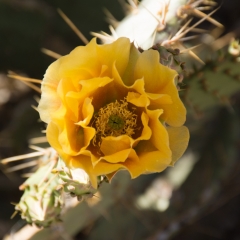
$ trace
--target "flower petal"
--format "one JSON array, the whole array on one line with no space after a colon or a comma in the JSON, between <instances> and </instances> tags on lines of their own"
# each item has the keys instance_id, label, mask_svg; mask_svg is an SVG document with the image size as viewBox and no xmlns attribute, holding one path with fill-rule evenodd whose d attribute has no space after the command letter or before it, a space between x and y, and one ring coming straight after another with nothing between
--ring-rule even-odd
<instances>
[{"instance_id":1,"label":"flower petal","mask_svg":"<svg viewBox=\"0 0 240 240\"><path fill-rule=\"evenodd\" d=\"M167 129L169 137L169 142L170 148L172 152L172 160L170 164L172 167L178 159L182 156L186 149L188 145L189 139L189 132L187 127L183 126L179 127L167 127Z\"/></svg>"},{"instance_id":2,"label":"flower petal","mask_svg":"<svg viewBox=\"0 0 240 240\"><path fill-rule=\"evenodd\" d=\"M163 125L159 120L159 118L161 115L163 111L159 109L160 110L156 110L150 111L152 110L147 110L147 114L149 117L149 126L152 130L152 135L150 140L157 149L166 155L170 157L169 158L171 157L171 152L169 146L169 139L168 134L166 129Z\"/></svg>"},{"instance_id":3,"label":"flower petal","mask_svg":"<svg viewBox=\"0 0 240 240\"><path fill-rule=\"evenodd\" d=\"M122 164L118 163L109 163L105 161L100 161L94 168L94 174L98 176L103 175L107 175L122 169L126 169Z\"/></svg>"},{"instance_id":4,"label":"flower petal","mask_svg":"<svg viewBox=\"0 0 240 240\"><path fill-rule=\"evenodd\" d=\"M170 155L165 155L165 154L159 151L155 151L151 152L147 152L139 154L139 159L141 163L145 168L144 171L145 169L144 173L149 173L160 172L164 170L165 168L169 166L171 159L169 156Z\"/></svg>"},{"instance_id":5,"label":"flower petal","mask_svg":"<svg viewBox=\"0 0 240 240\"><path fill-rule=\"evenodd\" d=\"M78 126L86 127L90 122L90 121L92 118L94 112L94 108L92 104L92 99L91 99L87 97L84 100L81 110L81 111L77 114L81 116L78 118L82 119L78 122L74 124L76 125L80 125Z\"/></svg>"},{"instance_id":6,"label":"flower petal","mask_svg":"<svg viewBox=\"0 0 240 240\"><path fill-rule=\"evenodd\" d=\"M135 67L135 75L134 75L136 79L144 77L146 94L147 93L151 98L150 94L154 93L161 94L166 94L170 96L173 103L169 106L170 101L168 99L166 104L166 98L160 99L157 101L152 99L153 105L154 106L150 105L150 108L161 108L165 111L162 116L163 120L167 122L169 125L177 127L183 125L186 119L186 110L178 95L178 91L175 84L175 77L177 76L177 72L159 63L159 53L154 50L147 50L149 51L144 51L138 59L137 63Z\"/></svg>"},{"instance_id":7,"label":"flower petal","mask_svg":"<svg viewBox=\"0 0 240 240\"><path fill-rule=\"evenodd\" d=\"M130 48L131 45L129 39L125 38L120 38L111 44L99 45L97 45L97 49L98 59L102 65L112 66L112 65L115 61L116 67L121 76L123 74L127 66L129 60Z\"/></svg>"},{"instance_id":8,"label":"flower petal","mask_svg":"<svg viewBox=\"0 0 240 240\"><path fill-rule=\"evenodd\" d=\"M152 111L154 109L158 109L160 105L165 104L172 104L173 102L171 96L167 94L160 94L146 93L146 95L147 95L151 102L151 107Z\"/></svg>"},{"instance_id":9,"label":"flower petal","mask_svg":"<svg viewBox=\"0 0 240 240\"><path fill-rule=\"evenodd\" d=\"M83 79L87 79L86 77L90 78L91 77L97 77L100 75L101 71L102 65L98 60L99 59L97 53L97 45L96 40L94 37L90 42L90 43L85 46L80 46L75 48L70 54L60 58L59 60L61 63L59 70L59 74L61 78L71 78L76 87L76 84L77 86L79 80ZM83 69L87 69L84 72Z\"/></svg>"},{"instance_id":10,"label":"flower petal","mask_svg":"<svg viewBox=\"0 0 240 240\"><path fill-rule=\"evenodd\" d=\"M72 121L68 114L63 107L56 111L60 113L49 123L55 124L58 128L58 134L56 135L59 143L63 152L70 155L75 156L83 150L87 148L95 134L95 129L88 126L93 114L93 107L91 103L91 99L87 98L84 101L81 111L79 114L81 116L82 120L76 123ZM62 108L63 110L60 112ZM51 124L47 127L51 126ZM47 128L47 132L49 131Z\"/></svg>"},{"instance_id":11,"label":"flower petal","mask_svg":"<svg viewBox=\"0 0 240 240\"><path fill-rule=\"evenodd\" d=\"M94 172L98 175L107 175L112 176L108 174L114 173L119 170L124 169L128 170L132 178L134 178L138 176L145 171L144 170L144 169L140 163L139 159L136 153L133 149L129 149L128 156L125 162L117 162L113 164L103 160L99 162L98 163L94 168Z\"/></svg>"},{"instance_id":12,"label":"flower petal","mask_svg":"<svg viewBox=\"0 0 240 240\"><path fill-rule=\"evenodd\" d=\"M138 107L147 107L150 103L149 98L145 95L140 94L138 93L132 92L128 92L127 99L127 101L133 104Z\"/></svg>"},{"instance_id":13,"label":"flower petal","mask_svg":"<svg viewBox=\"0 0 240 240\"><path fill-rule=\"evenodd\" d=\"M142 131L141 136L134 140L133 147L135 148L139 142L143 141L144 140L149 140L151 138L152 132L151 128L148 126L149 120L149 119L148 115L144 112L142 112L141 119L143 127Z\"/></svg>"},{"instance_id":14,"label":"flower petal","mask_svg":"<svg viewBox=\"0 0 240 240\"><path fill-rule=\"evenodd\" d=\"M123 81L126 86L130 86L134 84L135 82L134 73L134 69L137 61L140 55L140 53L136 47L135 48L134 43L131 43L131 46L130 51L128 64L122 77Z\"/></svg>"},{"instance_id":15,"label":"flower petal","mask_svg":"<svg viewBox=\"0 0 240 240\"><path fill-rule=\"evenodd\" d=\"M50 65L47 70L43 80L42 82L41 89L42 92L40 101L38 107L38 111L40 115L40 117L44 122L49 123L51 119L51 113L56 111L60 106L61 105L61 101L58 95L57 94L57 90L58 84L60 79L58 71L59 65L59 61L56 61Z\"/></svg>"},{"instance_id":16,"label":"flower petal","mask_svg":"<svg viewBox=\"0 0 240 240\"><path fill-rule=\"evenodd\" d=\"M97 163L103 161L104 160L110 163L118 163L125 162L129 156L130 153L132 149L130 148L128 149L124 149L126 150L119 151L110 155L104 156L100 158L97 162ZM95 163L94 166L97 166L95 165L96 163Z\"/></svg>"},{"instance_id":17,"label":"flower petal","mask_svg":"<svg viewBox=\"0 0 240 240\"><path fill-rule=\"evenodd\" d=\"M73 168L79 168L84 169L89 176L92 186L97 189L98 185L97 181L97 177L95 173L94 172L91 162L90 156L87 156L82 154L71 158L70 163L69 161L69 166Z\"/></svg>"},{"instance_id":18,"label":"flower petal","mask_svg":"<svg viewBox=\"0 0 240 240\"><path fill-rule=\"evenodd\" d=\"M160 109L161 107L164 111L162 116L161 117L163 120L167 122L170 126L177 127L183 125L186 120L186 109L183 104L179 97L177 89L173 82L169 82L166 86L161 89L161 92L166 93L171 97L173 103L171 105L163 103L158 105Z\"/></svg>"},{"instance_id":19,"label":"flower petal","mask_svg":"<svg viewBox=\"0 0 240 240\"><path fill-rule=\"evenodd\" d=\"M169 141L168 134L165 128L159 120L159 118L163 111L161 110L156 110L152 111L147 109L147 114L149 118L148 125L152 131L151 139L147 141L140 141L135 150L139 157L140 163L143 167L145 173L154 172L159 172L164 170L168 166L171 161L171 151L169 147Z\"/></svg>"},{"instance_id":20,"label":"flower petal","mask_svg":"<svg viewBox=\"0 0 240 240\"><path fill-rule=\"evenodd\" d=\"M122 136L115 137L111 136L103 138L102 141L100 148L100 149L105 156L110 155L123 150L128 149L131 147L132 147L132 143L133 141L129 136L125 135L120 135Z\"/></svg>"},{"instance_id":21,"label":"flower petal","mask_svg":"<svg viewBox=\"0 0 240 240\"><path fill-rule=\"evenodd\" d=\"M55 137L59 135L59 130L57 125L52 122L51 121L48 125L47 130L47 139L49 143L58 153L62 159L64 159L67 165L70 157L70 156L64 153L60 144L57 137Z\"/></svg>"},{"instance_id":22,"label":"flower petal","mask_svg":"<svg viewBox=\"0 0 240 240\"><path fill-rule=\"evenodd\" d=\"M147 50L142 53L139 57L135 67L134 79L139 79L144 78L145 86L145 91L151 93L160 93L160 90L177 76L177 72L159 63L160 58L159 53L155 50Z\"/></svg>"}]
</instances>

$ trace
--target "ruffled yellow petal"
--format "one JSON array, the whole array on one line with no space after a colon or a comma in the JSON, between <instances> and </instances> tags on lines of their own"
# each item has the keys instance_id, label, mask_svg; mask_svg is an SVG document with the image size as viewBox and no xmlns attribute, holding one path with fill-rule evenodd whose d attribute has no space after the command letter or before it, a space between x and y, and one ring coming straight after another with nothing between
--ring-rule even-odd
<instances>
[{"instance_id":1,"label":"ruffled yellow petal","mask_svg":"<svg viewBox=\"0 0 240 240\"><path fill-rule=\"evenodd\" d=\"M70 121L64 121L64 122L61 127L62 127L61 131L59 131L59 135L58 140L64 152L70 155L76 155L79 150L79 148L84 146L84 129L81 127L75 125Z\"/></svg>"},{"instance_id":2,"label":"ruffled yellow petal","mask_svg":"<svg viewBox=\"0 0 240 240\"><path fill-rule=\"evenodd\" d=\"M64 160L67 164L68 164L70 156L69 155L64 153L62 148L59 142L57 137L55 137L59 135L59 130L57 125L52 122L50 122L47 127L47 139L49 143L58 153Z\"/></svg>"},{"instance_id":3,"label":"ruffled yellow petal","mask_svg":"<svg viewBox=\"0 0 240 240\"><path fill-rule=\"evenodd\" d=\"M136 139L134 140L133 147L135 148L139 142L146 140L149 140L151 138L152 132L151 127L150 129L148 122L149 124L149 118L148 116L144 111L141 116L141 119L143 127L142 131L141 136L140 136Z\"/></svg>"},{"instance_id":4,"label":"ruffled yellow petal","mask_svg":"<svg viewBox=\"0 0 240 240\"><path fill-rule=\"evenodd\" d=\"M85 170L85 171L89 176L92 186L97 189L98 185L97 179L97 175L95 174L91 163L91 159L90 156L84 155L82 154L75 157L72 157L69 162L69 166L73 168L80 168Z\"/></svg>"},{"instance_id":5,"label":"ruffled yellow petal","mask_svg":"<svg viewBox=\"0 0 240 240\"><path fill-rule=\"evenodd\" d=\"M177 76L177 72L164 66L159 63L159 53L153 50L149 50L142 53L137 62L135 68L135 79L144 77L145 87L146 92L150 98L154 95L150 94L164 94L165 96L164 98L152 99L150 107L152 109L163 108L164 112L162 116L163 120L167 122L170 126L182 126L186 119L186 112L185 108L180 99L178 93L175 83L175 77ZM166 97L167 94L170 97ZM171 106L169 104L172 102Z\"/></svg>"},{"instance_id":6,"label":"ruffled yellow petal","mask_svg":"<svg viewBox=\"0 0 240 240\"><path fill-rule=\"evenodd\" d=\"M161 116L163 120L167 122L170 126L177 127L183 125L186 120L186 109L183 104L179 97L178 92L173 82L169 82L169 84L162 88L161 92L167 93L171 98L173 103L170 106L169 104L165 105L165 103L159 104L159 107L163 109L164 111L162 116Z\"/></svg>"},{"instance_id":7,"label":"ruffled yellow petal","mask_svg":"<svg viewBox=\"0 0 240 240\"><path fill-rule=\"evenodd\" d=\"M133 141L129 136L125 135L122 135L118 137L114 137L110 136L102 139L102 143L101 144L100 149L105 156L110 155L111 155L120 151L131 148L132 147L132 143Z\"/></svg>"},{"instance_id":8,"label":"ruffled yellow petal","mask_svg":"<svg viewBox=\"0 0 240 240\"><path fill-rule=\"evenodd\" d=\"M171 158L171 152L169 148L169 139L168 134L166 129L159 120L160 117L163 111L161 110L155 110L153 111L147 110L147 113L149 117L149 126L152 130L152 135L150 140L157 149L163 153Z\"/></svg>"},{"instance_id":9,"label":"ruffled yellow petal","mask_svg":"<svg viewBox=\"0 0 240 240\"><path fill-rule=\"evenodd\" d=\"M131 177L131 178L135 178L144 173L145 173L145 169L144 166L137 155L136 154L134 151L135 154L133 155L136 155L128 159L123 164L124 168L130 173Z\"/></svg>"},{"instance_id":10,"label":"ruffled yellow petal","mask_svg":"<svg viewBox=\"0 0 240 240\"><path fill-rule=\"evenodd\" d=\"M161 110L155 110L153 111L147 110L147 114L149 118L148 124L152 132L151 137L149 141L140 141L135 149L139 157L140 164L144 169L144 173L155 172L159 172L163 170L168 166L171 161L171 151L169 147L169 141L168 134L165 128L159 120L159 118L163 111Z\"/></svg>"},{"instance_id":11,"label":"ruffled yellow petal","mask_svg":"<svg viewBox=\"0 0 240 240\"><path fill-rule=\"evenodd\" d=\"M93 138L95 134L95 129L91 127L81 127L83 126L74 125L73 123L69 122L66 121L66 123L63 129L59 134L59 142L64 152L70 155L75 156L81 152L83 150L87 148Z\"/></svg>"},{"instance_id":12,"label":"ruffled yellow petal","mask_svg":"<svg viewBox=\"0 0 240 240\"><path fill-rule=\"evenodd\" d=\"M61 79L59 82L57 90L58 95L61 99L62 105L63 106L66 108L66 112L68 113L68 117L73 121L77 121L78 119L77 113L78 109L78 103L76 100L76 99L67 96L75 95L74 94L74 87L71 82L70 79ZM54 112L52 112L52 115L54 116L57 114Z\"/></svg>"},{"instance_id":13,"label":"ruffled yellow petal","mask_svg":"<svg viewBox=\"0 0 240 240\"><path fill-rule=\"evenodd\" d=\"M134 77L134 71L136 63L140 55L140 53L136 48L134 45L134 43L131 43L129 58L128 64L122 77L123 81L126 86L130 86L134 84L136 80Z\"/></svg>"},{"instance_id":14,"label":"ruffled yellow petal","mask_svg":"<svg viewBox=\"0 0 240 240\"><path fill-rule=\"evenodd\" d=\"M151 105L150 108L153 109L158 109L160 105L166 104L168 105L173 104L173 102L171 96L167 94L158 94L146 93L146 95L150 100ZM170 105L169 107L171 107Z\"/></svg>"},{"instance_id":15,"label":"ruffled yellow petal","mask_svg":"<svg viewBox=\"0 0 240 240\"><path fill-rule=\"evenodd\" d=\"M62 150L67 154L74 156L78 154L82 150L87 148L95 134L95 129L88 126L92 117L94 109L91 103L91 99L85 98L83 105L80 115L82 116L82 120L76 123L72 121L66 112L64 107L58 110L59 114L53 119L53 123L58 127L58 141L61 146Z\"/></svg>"},{"instance_id":16,"label":"ruffled yellow petal","mask_svg":"<svg viewBox=\"0 0 240 240\"><path fill-rule=\"evenodd\" d=\"M111 175L108 174L114 173L119 170L124 169L128 170L132 178L134 178L138 176L144 172L144 169L140 163L139 159L136 153L133 149L130 149L128 153L128 156L125 162L110 163L106 161L100 161L96 166L95 164L94 170L95 174L100 175L108 175L111 179Z\"/></svg>"},{"instance_id":17,"label":"ruffled yellow petal","mask_svg":"<svg viewBox=\"0 0 240 240\"><path fill-rule=\"evenodd\" d=\"M116 67L115 63L114 62L112 69L112 74L114 81L114 88L115 88L113 92L111 93L115 95L115 99L120 98L124 96L125 97L127 93L127 91L135 91L141 94L145 94L144 84L144 79L138 79L130 86L125 85L125 84L122 79L122 78L119 73Z\"/></svg>"},{"instance_id":18,"label":"ruffled yellow petal","mask_svg":"<svg viewBox=\"0 0 240 240\"><path fill-rule=\"evenodd\" d=\"M166 167L168 167L171 161L171 160L169 157L169 155L165 155L165 154L159 151L153 151L155 152L150 152L140 153L139 156L139 160L144 167L144 173L150 173L159 172L163 171Z\"/></svg>"},{"instance_id":19,"label":"ruffled yellow petal","mask_svg":"<svg viewBox=\"0 0 240 240\"><path fill-rule=\"evenodd\" d=\"M78 114L79 114L79 117L80 121L74 124L84 127L88 127L87 126L90 122L93 116L94 110L94 108L92 104L92 99L91 99L87 97L86 97L83 102L83 104L81 110Z\"/></svg>"},{"instance_id":20,"label":"ruffled yellow petal","mask_svg":"<svg viewBox=\"0 0 240 240\"><path fill-rule=\"evenodd\" d=\"M96 90L91 93L91 92L86 91L87 95L92 95L93 99L93 104L96 112L101 108L106 105L117 100L123 99L126 95L127 91L124 87L122 80L119 74L116 66L114 61L111 67L111 71L113 71L112 76L112 78L104 77L101 78L104 79L109 79L105 81L107 82L101 86L100 87L97 83L92 86L96 86ZM88 80L86 80L86 83L88 83Z\"/></svg>"},{"instance_id":21,"label":"ruffled yellow petal","mask_svg":"<svg viewBox=\"0 0 240 240\"><path fill-rule=\"evenodd\" d=\"M60 58L59 60L60 62L59 74L61 78L71 78L75 86L77 85L79 80L84 79L86 79L99 76L101 72L102 65L99 59L97 51L97 45L96 40L95 38L90 41L90 43L85 46L80 46L74 49L70 54Z\"/></svg>"},{"instance_id":22,"label":"ruffled yellow petal","mask_svg":"<svg viewBox=\"0 0 240 240\"><path fill-rule=\"evenodd\" d=\"M111 44L99 45L97 45L97 49L98 59L102 66L103 65L112 66L114 62L116 64L116 68L121 76L124 72L126 68L129 61L130 47L131 45L129 39L125 38L120 38Z\"/></svg>"},{"instance_id":23,"label":"ruffled yellow petal","mask_svg":"<svg viewBox=\"0 0 240 240\"><path fill-rule=\"evenodd\" d=\"M89 80L80 80L79 83L82 87L81 92L80 90L80 95L81 97L80 101L86 97L89 96L93 95L95 91L99 88L101 88L108 84L112 81L112 79L108 77L100 77L98 78L93 78Z\"/></svg>"},{"instance_id":24,"label":"ruffled yellow petal","mask_svg":"<svg viewBox=\"0 0 240 240\"><path fill-rule=\"evenodd\" d=\"M138 107L147 107L150 103L149 99L146 95L142 95L138 93L132 92L128 92L127 99L127 101L133 104Z\"/></svg>"},{"instance_id":25,"label":"ruffled yellow petal","mask_svg":"<svg viewBox=\"0 0 240 240\"><path fill-rule=\"evenodd\" d=\"M105 156L101 157L97 163L102 161L105 160L106 162L113 163L118 163L125 162L129 156L129 153L130 155L132 149L130 148L128 149L124 149L126 150L119 151L110 155ZM94 166L96 166L95 164Z\"/></svg>"},{"instance_id":26,"label":"ruffled yellow petal","mask_svg":"<svg viewBox=\"0 0 240 240\"><path fill-rule=\"evenodd\" d=\"M96 52L96 41L94 38L87 46L83 47L79 47L73 50L70 54L60 58L49 66L42 82L42 88L41 86L42 93L38 109L41 118L44 122L49 123L51 118L51 114L57 110L61 104L57 90L60 80L66 78L71 78L71 80L77 89L78 81L81 79L85 79L89 78L93 76L98 76L101 70L101 66L97 60L96 62L97 57Z\"/></svg>"},{"instance_id":27,"label":"ruffled yellow petal","mask_svg":"<svg viewBox=\"0 0 240 240\"><path fill-rule=\"evenodd\" d=\"M44 122L49 123L51 119L51 113L55 112L60 106L61 105L61 101L57 93L57 89L58 85L60 79L58 71L59 65L59 61L56 61L50 65L47 70L43 80L42 82L41 89L42 92L40 101L38 106L38 110L40 115L40 117Z\"/></svg>"},{"instance_id":28,"label":"ruffled yellow petal","mask_svg":"<svg viewBox=\"0 0 240 240\"><path fill-rule=\"evenodd\" d=\"M137 62L135 66L135 70L134 77L136 79L144 78L145 86L145 91L149 93L161 93L160 90L177 76L177 72L167 67L162 65L159 63L160 59L159 53L157 51L153 50L147 50L142 53L139 57Z\"/></svg>"},{"instance_id":29,"label":"ruffled yellow petal","mask_svg":"<svg viewBox=\"0 0 240 240\"><path fill-rule=\"evenodd\" d=\"M112 164L105 161L100 161L94 168L94 174L98 176L102 175L106 175L110 174L114 172L114 173L122 169L126 169L122 164L118 163L112 163Z\"/></svg>"},{"instance_id":30,"label":"ruffled yellow petal","mask_svg":"<svg viewBox=\"0 0 240 240\"><path fill-rule=\"evenodd\" d=\"M172 160L170 164L172 167L178 159L182 156L186 149L188 145L189 139L189 132L187 127L183 126L179 127L167 127L167 131L169 136L169 142L170 148L172 152Z\"/></svg>"}]
</instances>

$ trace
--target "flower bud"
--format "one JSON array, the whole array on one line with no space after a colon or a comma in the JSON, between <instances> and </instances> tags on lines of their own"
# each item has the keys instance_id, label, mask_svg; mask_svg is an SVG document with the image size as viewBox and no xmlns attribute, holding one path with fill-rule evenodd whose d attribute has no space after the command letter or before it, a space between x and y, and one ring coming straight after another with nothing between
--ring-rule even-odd
<instances>
[{"instance_id":1,"label":"flower bud","mask_svg":"<svg viewBox=\"0 0 240 240\"><path fill-rule=\"evenodd\" d=\"M63 188L63 189L66 193L70 193L71 196L74 197L76 196L79 201L93 196L93 194L97 191L96 189L92 187L88 174L82 169L80 168L71 169L67 167L64 161L60 158L59 158L57 166L58 167L52 171L54 171L58 172L59 180L59 184L61 184Z\"/></svg>"}]
</instances>

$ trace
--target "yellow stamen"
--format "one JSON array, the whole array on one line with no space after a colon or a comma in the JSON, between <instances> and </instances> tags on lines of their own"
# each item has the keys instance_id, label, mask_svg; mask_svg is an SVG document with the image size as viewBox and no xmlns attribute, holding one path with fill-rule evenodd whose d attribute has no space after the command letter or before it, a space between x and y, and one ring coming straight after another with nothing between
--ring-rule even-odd
<instances>
[{"instance_id":1,"label":"yellow stamen","mask_svg":"<svg viewBox=\"0 0 240 240\"><path fill-rule=\"evenodd\" d=\"M93 144L96 145L96 141L99 141L98 144L100 146L102 137L112 136L116 137L122 135L127 135L131 137L135 132L137 125L137 115L133 113L134 109L129 110L128 105L128 101L127 103L125 99L120 101L120 104L116 99L116 101L106 105L106 106L100 109L96 117L95 118L94 124L96 129L96 134L93 140Z\"/></svg>"}]
</instances>

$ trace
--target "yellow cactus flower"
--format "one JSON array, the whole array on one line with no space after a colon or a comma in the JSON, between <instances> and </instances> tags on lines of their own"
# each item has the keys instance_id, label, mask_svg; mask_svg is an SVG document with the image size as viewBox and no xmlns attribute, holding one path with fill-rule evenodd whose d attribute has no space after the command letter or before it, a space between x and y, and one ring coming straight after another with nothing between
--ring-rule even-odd
<instances>
[{"instance_id":1,"label":"yellow cactus flower","mask_svg":"<svg viewBox=\"0 0 240 240\"><path fill-rule=\"evenodd\" d=\"M189 136L188 129L183 125L186 118L186 110L179 97L175 81L177 72L159 63L159 52L151 49L140 53L136 47L126 38L121 38L110 44L104 45L98 45L95 38L88 45L78 47L69 54L60 58L51 64L47 70L42 83L42 94L38 109L41 119L47 123L47 138L52 147L57 151L68 167L73 168L82 168L88 173L93 186L97 188L97 176L105 175L110 179L118 170L127 169L133 178L145 173L161 172L167 167L173 165L184 152L188 144Z\"/></svg>"}]
</instances>

